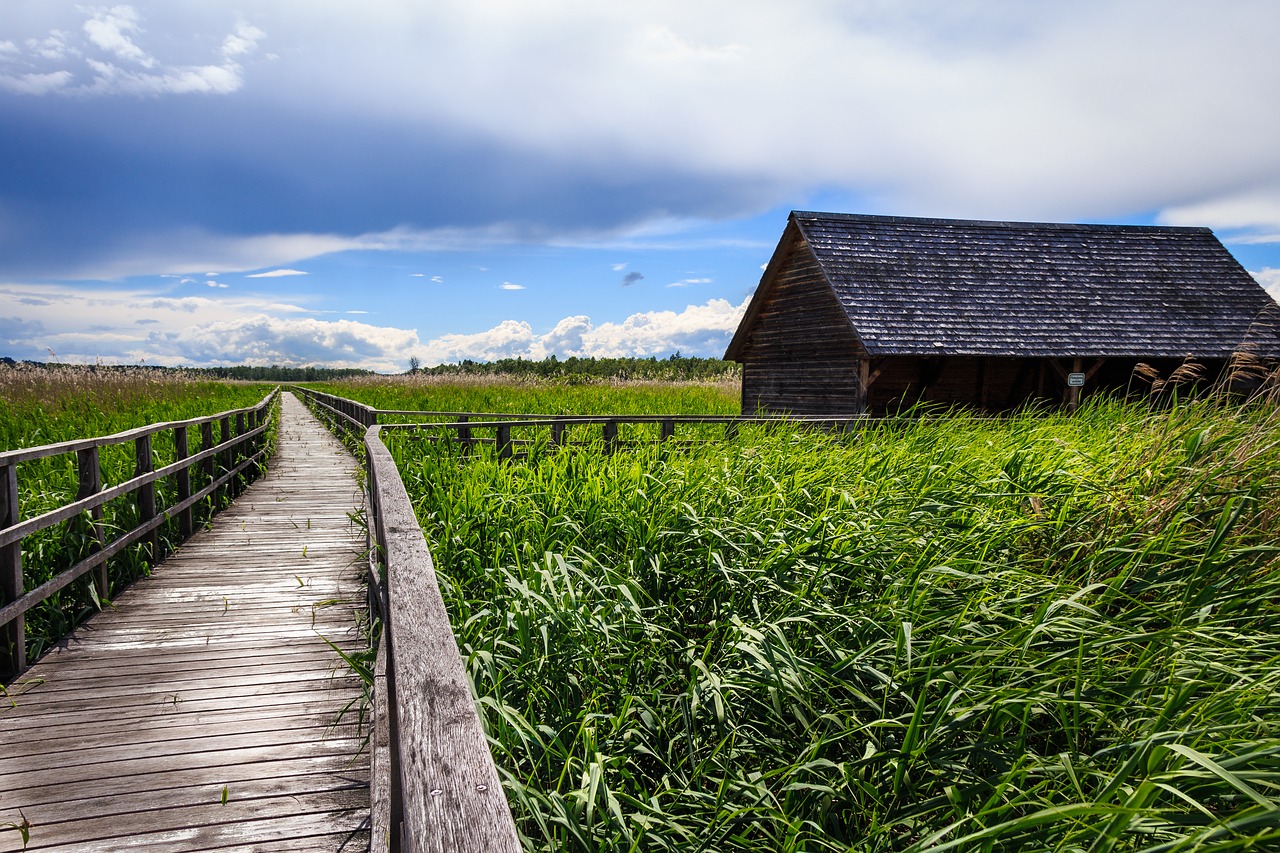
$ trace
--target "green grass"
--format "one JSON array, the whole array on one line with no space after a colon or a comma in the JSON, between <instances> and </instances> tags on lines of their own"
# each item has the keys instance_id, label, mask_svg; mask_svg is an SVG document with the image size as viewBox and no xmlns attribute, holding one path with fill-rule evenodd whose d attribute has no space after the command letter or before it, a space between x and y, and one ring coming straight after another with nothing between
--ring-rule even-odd
<instances>
[{"instance_id":1,"label":"green grass","mask_svg":"<svg viewBox=\"0 0 1280 853\"><path fill-rule=\"evenodd\" d=\"M399 434L388 437L428 538L518 826L530 850L1265 850L1280 846L1280 582L1276 531L1280 505L1280 421L1274 411L1185 403L1163 411L1092 401L1075 418L1041 413L988 422L959 415L887 422L841 438L794 430L744 431L736 442L681 450L534 452L523 462L501 463L486 448L463 462L451 448Z\"/></svg>"},{"instance_id":2,"label":"green grass","mask_svg":"<svg viewBox=\"0 0 1280 853\"><path fill-rule=\"evenodd\" d=\"M308 383L308 387L365 403L376 408L392 410L569 415L613 414L738 414L740 397L738 381L682 382L591 380L575 377L557 380L523 378L409 375L393 377L361 377L329 383ZM386 423L396 418L383 418Z\"/></svg>"},{"instance_id":3,"label":"green grass","mask_svg":"<svg viewBox=\"0 0 1280 853\"><path fill-rule=\"evenodd\" d=\"M14 449L111 434L157 422L189 419L256 404L270 391L271 386L196 379L179 373L102 368L0 366L0 448ZM140 544L127 549L111 561L109 589L92 589L88 575L59 592L27 614L28 658L34 659L124 585L147 572L153 560ZM29 591L89 555L93 544L88 516L60 523L23 539L24 586ZM21 463L18 467L20 517L29 519L71 502L78 486L75 453ZM101 449L100 464L104 488L132 478L135 464L135 447L132 442ZM101 523L109 539L137 525L137 505L128 496L105 504ZM173 434L167 431L154 435L152 450L156 468L174 461ZM162 550L169 551L176 545L179 534L174 520L159 528ZM177 485L164 479L156 484L159 507L173 504ZM200 450L198 429L189 436L190 450ZM196 514L203 520L214 508L210 499ZM204 485L198 473L193 478L193 490Z\"/></svg>"}]
</instances>

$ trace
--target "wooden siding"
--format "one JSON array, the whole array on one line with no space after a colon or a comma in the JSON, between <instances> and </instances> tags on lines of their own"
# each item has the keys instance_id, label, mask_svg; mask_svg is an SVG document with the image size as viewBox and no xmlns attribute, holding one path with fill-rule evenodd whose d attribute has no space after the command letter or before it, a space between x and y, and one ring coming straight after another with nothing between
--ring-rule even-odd
<instances>
[{"instance_id":1,"label":"wooden siding","mask_svg":"<svg viewBox=\"0 0 1280 853\"><path fill-rule=\"evenodd\" d=\"M792 244L774 279L760 285L768 288L758 308L753 326L743 348L743 414L770 412L796 414L855 413L861 411L859 345L824 276L823 272L802 240Z\"/></svg>"},{"instance_id":2,"label":"wooden siding","mask_svg":"<svg viewBox=\"0 0 1280 853\"><path fill-rule=\"evenodd\" d=\"M353 610L364 596L359 570L365 540L348 515L362 504L353 459L292 396L285 394L278 449L268 473L148 577L136 583L11 685L0 711L0 823L31 822L29 850L70 851L256 849L324 851L368 849L368 759L360 752L365 734L342 709L360 696L360 685L324 639L352 651L360 647ZM0 834L0 850L21 850L21 837L11 830Z\"/></svg>"}]
</instances>

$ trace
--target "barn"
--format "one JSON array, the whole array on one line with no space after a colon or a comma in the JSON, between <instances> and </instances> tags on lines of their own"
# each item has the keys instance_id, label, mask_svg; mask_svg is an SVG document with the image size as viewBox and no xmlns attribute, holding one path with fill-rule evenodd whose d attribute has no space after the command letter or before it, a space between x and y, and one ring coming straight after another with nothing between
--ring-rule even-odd
<instances>
[{"instance_id":1,"label":"barn","mask_svg":"<svg viewBox=\"0 0 1280 853\"><path fill-rule=\"evenodd\" d=\"M999 411L1034 400L1073 404L1097 389L1127 389L1137 379L1167 376L1190 359L1208 374L1222 371L1236 352L1267 360L1280 357L1280 308L1207 228L971 221L792 211L783 234L724 357L743 364L742 412L815 414L884 413L923 402Z\"/></svg>"}]
</instances>

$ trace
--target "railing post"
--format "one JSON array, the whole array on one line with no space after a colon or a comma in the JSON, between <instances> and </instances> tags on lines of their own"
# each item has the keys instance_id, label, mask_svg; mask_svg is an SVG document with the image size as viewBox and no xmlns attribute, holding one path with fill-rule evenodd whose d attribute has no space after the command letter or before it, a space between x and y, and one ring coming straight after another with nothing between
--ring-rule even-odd
<instances>
[{"instance_id":1,"label":"railing post","mask_svg":"<svg viewBox=\"0 0 1280 853\"><path fill-rule=\"evenodd\" d=\"M203 460L201 464L201 469L204 479L202 487L211 484L216 477L216 460L212 454ZM207 421L200 424L201 440L201 451L208 450L214 446L213 435L213 425L211 421ZM210 496L211 502L216 508L217 498L216 493Z\"/></svg>"},{"instance_id":2,"label":"railing post","mask_svg":"<svg viewBox=\"0 0 1280 853\"><path fill-rule=\"evenodd\" d=\"M458 440L462 446L464 454L470 452L473 439L470 427L462 427L457 430ZM467 415L462 415L457 418L457 423L464 424L470 422Z\"/></svg>"},{"instance_id":3,"label":"railing post","mask_svg":"<svg viewBox=\"0 0 1280 853\"><path fill-rule=\"evenodd\" d=\"M144 524L156 517L155 485L153 481L137 487L136 496L140 524ZM148 433L135 439L135 477L152 472L154 468L151 437ZM158 530L152 530L143 541L148 542L150 559L152 566L160 559Z\"/></svg>"},{"instance_id":4,"label":"railing post","mask_svg":"<svg viewBox=\"0 0 1280 853\"><path fill-rule=\"evenodd\" d=\"M99 448L95 446L77 451L77 464L78 486L76 501L82 500L100 492L102 487ZM104 537L101 522L104 510L99 506L90 510L89 534L92 540L92 552L97 552L103 547ZM108 564L105 559L98 568L98 590L101 600L110 598Z\"/></svg>"},{"instance_id":5,"label":"railing post","mask_svg":"<svg viewBox=\"0 0 1280 853\"><path fill-rule=\"evenodd\" d=\"M726 423L724 436L726 441L730 441L737 437L739 429L739 423L735 418Z\"/></svg>"},{"instance_id":6,"label":"railing post","mask_svg":"<svg viewBox=\"0 0 1280 853\"><path fill-rule=\"evenodd\" d=\"M609 419L604 422L602 430L606 453L613 453L616 449L618 441L618 426L616 420Z\"/></svg>"},{"instance_id":7,"label":"railing post","mask_svg":"<svg viewBox=\"0 0 1280 853\"><path fill-rule=\"evenodd\" d=\"M675 433L675 421L671 418L664 418L661 424L661 436L660 440L664 442L673 438Z\"/></svg>"},{"instance_id":8,"label":"railing post","mask_svg":"<svg viewBox=\"0 0 1280 853\"><path fill-rule=\"evenodd\" d=\"M246 431L246 421L244 412L238 412L235 420L236 428L236 437L243 436ZM245 487L245 474L243 473L233 478L233 494L238 497L243 491ZM247 457L247 450L243 444L238 444L233 458L237 465Z\"/></svg>"},{"instance_id":9,"label":"railing post","mask_svg":"<svg viewBox=\"0 0 1280 853\"><path fill-rule=\"evenodd\" d=\"M190 465L178 470L176 477L177 501L180 503L190 498L192 491ZM188 430L186 426L182 425L174 428L175 462L187 459L189 455ZM184 541L192 536L194 531L193 516L193 511L190 506L180 511L179 518L180 536Z\"/></svg>"},{"instance_id":10,"label":"railing post","mask_svg":"<svg viewBox=\"0 0 1280 853\"><path fill-rule=\"evenodd\" d=\"M230 472L233 466L233 447L231 443L231 420L228 416L220 419L220 442L224 449L221 454L222 474L224 475ZM232 484L229 480L221 489L221 494L229 499L233 496Z\"/></svg>"},{"instance_id":11,"label":"railing post","mask_svg":"<svg viewBox=\"0 0 1280 853\"><path fill-rule=\"evenodd\" d=\"M24 591L21 544L20 540L0 547L0 596L5 604L14 601L23 595ZM19 520L19 509L16 464L0 467L0 530L16 525ZM3 628L3 643L8 646L9 673L17 675L26 669L25 642L25 615L19 615Z\"/></svg>"},{"instance_id":12,"label":"railing post","mask_svg":"<svg viewBox=\"0 0 1280 853\"><path fill-rule=\"evenodd\" d=\"M496 431L496 440L498 455L500 459L510 459L512 455L511 430L510 424L504 423L497 426Z\"/></svg>"},{"instance_id":13,"label":"railing post","mask_svg":"<svg viewBox=\"0 0 1280 853\"><path fill-rule=\"evenodd\" d=\"M566 423L562 421L553 421L551 425L551 445L558 448L563 442Z\"/></svg>"}]
</instances>

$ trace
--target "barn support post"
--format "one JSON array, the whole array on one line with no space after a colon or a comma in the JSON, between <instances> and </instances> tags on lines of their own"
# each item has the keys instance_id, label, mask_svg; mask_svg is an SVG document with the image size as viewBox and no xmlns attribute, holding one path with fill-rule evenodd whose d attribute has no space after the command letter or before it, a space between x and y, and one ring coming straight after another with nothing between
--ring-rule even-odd
<instances>
[{"instance_id":1,"label":"barn support post","mask_svg":"<svg viewBox=\"0 0 1280 853\"><path fill-rule=\"evenodd\" d=\"M988 361L987 357L983 356L979 356L977 360L976 379L977 393L976 395L979 408L984 411L989 410L989 394Z\"/></svg>"},{"instance_id":2,"label":"barn support post","mask_svg":"<svg viewBox=\"0 0 1280 853\"><path fill-rule=\"evenodd\" d=\"M1068 411L1072 413L1076 412L1079 406L1081 387L1072 385L1068 381L1067 392L1067 405ZM1082 372L1082 359L1079 357L1075 357L1072 362L1072 369L1070 373L1077 374Z\"/></svg>"},{"instance_id":3,"label":"barn support post","mask_svg":"<svg viewBox=\"0 0 1280 853\"><path fill-rule=\"evenodd\" d=\"M853 413L858 414L865 414L867 410L869 394L869 388L871 380L870 373L870 360L866 358L858 358L857 363L858 377L853 404Z\"/></svg>"}]
</instances>

